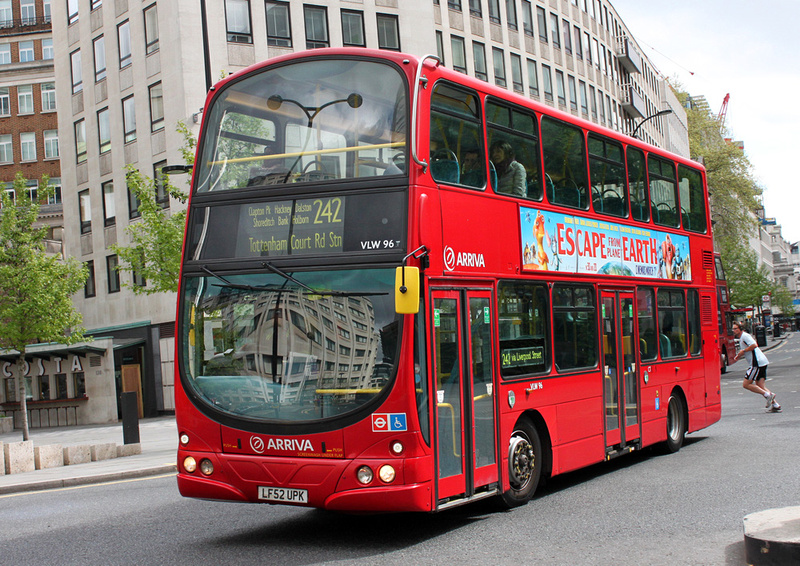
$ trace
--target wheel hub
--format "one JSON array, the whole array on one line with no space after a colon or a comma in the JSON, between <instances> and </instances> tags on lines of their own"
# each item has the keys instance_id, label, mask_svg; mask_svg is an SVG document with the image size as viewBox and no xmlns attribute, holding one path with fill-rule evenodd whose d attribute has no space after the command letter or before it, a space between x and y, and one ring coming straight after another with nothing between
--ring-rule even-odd
<instances>
[{"instance_id":1,"label":"wheel hub","mask_svg":"<svg viewBox=\"0 0 800 566\"><path fill-rule=\"evenodd\" d=\"M521 488L531 477L535 468L535 458L533 446L529 440L521 436L515 435L510 439L509 454L509 459L510 483L517 489Z\"/></svg>"}]
</instances>

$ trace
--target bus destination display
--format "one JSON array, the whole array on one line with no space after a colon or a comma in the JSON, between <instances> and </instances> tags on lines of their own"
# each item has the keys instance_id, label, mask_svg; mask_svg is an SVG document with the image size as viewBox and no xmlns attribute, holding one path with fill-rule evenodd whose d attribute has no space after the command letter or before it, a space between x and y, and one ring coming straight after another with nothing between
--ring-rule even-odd
<instances>
[{"instance_id":1,"label":"bus destination display","mask_svg":"<svg viewBox=\"0 0 800 566\"><path fill-rule=\"evenodd\" d=\"M214 206L196 210L196 217L192 219L193 231L193 257L197 259L209 259L229 257L244 258L295 255L323 255L358 252L392 251L404 249L405 199L402 192L378 195L352 195L256 202L234 205ZM231 227L212 235L203 230L208 219L211 225Z\"/></svg>"}]
</instances>

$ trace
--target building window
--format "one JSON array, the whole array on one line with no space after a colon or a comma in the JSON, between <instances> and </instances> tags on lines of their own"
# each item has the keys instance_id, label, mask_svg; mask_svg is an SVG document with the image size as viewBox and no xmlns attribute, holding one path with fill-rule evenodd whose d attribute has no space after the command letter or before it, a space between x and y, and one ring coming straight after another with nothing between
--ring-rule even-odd
<instances>
[{"instance_id":1,"label":"building window","mask_svg":"<svg viewBox=\"0 0 800 566\"><path fill-rule=\"evenodd\" d=\"M34 41L21 41L18 43L19 49L19 62L30 62L34 61Z\"/></svg>"},{"instance_id":2,"label":"building window","mask_svg":"<svg viewBox=\"0 0 800 566\"><path fill-rule=\"evenodd\" d=\"M146 279L141 273L134 269L132 273L132 281L134 286L141 287L146 287Z\"/></svg>"},{"instance_id":3,"label":"building window","mask_svg":"<svg viewBox=\"0 0 800 566\"><path fill-rule=\"evenodd\" d=\"M4 44L0 44L0 65L4 65L11 64L11 43L6 43Z\"/></svg>"},{"instance_id":4,"label":"building window","mask_svg":"<svg viewBox=\"0 0 800 566\"><path fill-rule=\"evenodd\" d=\"M252 43L252 39L249 4L249 0L225 0L225 4L227 28L227 41L233 43L243 43L248 44Z\"/></svg>"},{"instance_id":5,"label":"building window","mask_svg":"<svg viewBox=\"0 0 800 566\"><path fill-rule=\"evenodd\" d=\"M55 159L59 157L58 138L58 130L46 130L43 132L44 142L45 159Z\"/></svg>"},{"instance_id":6,"label":"building window","mask_svg":"<svg viewBox=\"0 0 800 566\"><path fill-rule=\"evenodd\" d=\"M115 216L114 186L112 180L102 184L104 220L104 226L111 226L116 223Z\"/></svg>"},{"instance_id":7,"label":"building window","mask_svg":"<svg viewBox=\"0 0 800 566\"><path fill-rule=\"evenodd\" d=\"M23 26L32 25L36 24L36 19L35 0L20 0L20 9L21 23Z\"/></svg>"},{"instance_id":8,"label":"building window","mask_svg":"<svg viewBox=\"0 0 800 566\"><path fill-rule=\"evenodd\" d=\"M158 14L156 4L153 4L144 10L145 39L146 47L146 54L150 54L159 50L159 41Z\"/></svg>"},{"instance_id":9,"label":"building window","mask_svg":"<svg viewBox=\"0 0 800 566\"><path fill-rule=\"evenodd\" d=\"M521 57L519 55L511 53L511 62L512 80L513 90L519 93L523 93L524 91L522 73Z\"/></svg>"},{"instance_id":10,"label":"building window","mask_svg":"<svg viewBox=\"0 0 800 566\"><path fill-rule=\"evenodd\" d=\"M101 155L111 150L110 116L109 110L107 107L97 112L99 141L99 151Z\"/></svg>"},{"instance_id":11,"label":"building window","mask_svg":"<svg viewBox=\"0 0 800 566\"><path fill-rule=\"evenodd\" d=\"M151 131L153 132L164 129L164 113L162 87L162 83L160 82L150 86L149 91L150 108L151 118Z\"/></svg>"},{"instance_id":12,"label":"building window","mask_svg":"<svg viewBox=\"0 0 800 566\"><path fill-rule=\"evenodd\" d=\"M566 107L566 96L564 76L562 71L556 70L556 84L558 100L559 104Z\"/></svg>"},{"instance_id":13,"label":"building window","mask_svg":"<svg viewBox=\"0 0 800 566\"><path fill-rule=\"evenodd\" d=\"M527 66L529 89L529 94L533 96L539 96L538 76L536 62L532 60L528 59L527 62Z\"/></svg>"},{"instance_id":14,"label":"building window","mask_svg":"<svg viewBox=\"0 0 800 566\"><path fill-rule=\"evenodd\" d=\"M365 38L363 13L359 11L341 10L343 46L365 47Z\"/></svg>"},{"instance_id":15,"label":"building window","mask_svg":"<svg viewBox=\"0 0 800 566\"><path fill-rule=\"evenodd\" d=\"M75 372L73 375L73 388L74 394L76 398L86 397L85 376L85 372Z\"/></svg>"},{"instance_id":16,"label":"building window","mask_svg":"<svg viewBox=\"0 0 800 566\"><path fill-rule=\"evenodd\" d=\"M10 96L9 87L0 87L0 116L10 116L11 113L10 108Z\"/></svg>"},{"instance_id":17,"label":"building window","mask_svg":"<svg viewBox=\"0 0 800 566\"><path fill-rule=\"evenodd\" d=\"M563 38L565 53L572 54L571 28L570 24L567 20L562 20L562 38Z\"/></svg>"},{"instance_id":18,"label":"building window","mask_svg":"<svg viewBox=\"0 0 800 566\"><path fill-rule=\"evenodd\" d=\"M465 43L463 38L456 36L451 36L451 46L453 62L452 64L454 69L459 72L466 74L467 73L466 60Z\"/></svg>"},{"instance_id":19,"label":"building window","mask_svg":"<svg viewBox=\"0 0 800 566\"><path fill-rule=\"evenodd\" d=\"M266 2L267 33L268 45L282 47L292 47L290 19L289 12L289 5L284 2Z\"/></svg>"},{"instance_id":20,"label":"building window","mask_svg":"<svg viewBox=\"0 0 800 566\"><path fill-rule=\"evenodd\" d=\"M156 194L156 201L161 208L169 208L169 194L167 190L165 181L167 181L167 176L161 171L167 164L166 160L156 163L153 167L153 178L155 182Z\"/></svg>"},{"instance_id":21,"label":"building window","mask_svg":"<svg viewBox=\"0 0 800 566\"><path fill-rule=\"evenodd\" d=\"M33 89L32 85L24 85L17 87L18 101L18 114L22 115L25 114L34 114L33 93Z\"/></svg>"},{"instance_id":22,"label":"building window","mask_svg":"<svg viewBox=\"0 0 800 566\"><path fill-rule=\"evenodd\" d=\"M327 13L326 8L322 7L305 5L304 10L306 41L306 48L308 49L329 47L329 41L327 21Z\"/></svg>"},{"instance_id":23,"label":"building window","mask_svg":"<svg viewBox=\"0 0 800 566\"><path fill-rule=\"evenodd\" d=\"M51 60L54 58L53 43L52 37L48 39L42 39L42 60Z\"/></svg>"},{"instance_id":24,"label":"building window","mask_svg":"<svg viewBox=\"0 0 800 566\"><path fill-rule=\"evenodd\" d=\"M559 25L559 21L558 16L554 13L550 13L550 26L552 45L557 48L561 48L560 38Z\"/></svg>"},{"instance_id":25,"label":"building window","mask_svg":"<svg viewBox=\"0 0 800 566\"><path fill-rule=\"evenodd\" d=\"M0 28L13 27L13 14L12 9L11 0L0 0Z\"/></svg>"},{"instance_id":26,"label":"building window","mask_svg":"<svg viewBox=\"0 0 800 566\"><path fill-rule=\"evenodd\" d=\"M544 8L537 6L537 16L539 31L539 37L540 41L547 42L548 38L546 18L546 14Z\"/></svg>"},{"instance_id":27,"label":"building window","mask_svg":"<svg viewBox=\"0 0 800 566\"><path fill-rule=\"evenodd\" d=\"M102 6L102 0L91 0L91 10L94 10Z\"/></svg>"},{"instance_id":28,"label":"building window","mask_svg":"<svg viewBox=\"0 0 800 566\"><path fill-rule=\"evenodd\" d=\"M583 53L581 39L581 32L578 26L573 27L574 32L573 37L574 35L574 42L575 54L578 59L583 59Z\"/></svg>"},{"instance_id":29,"label":"building window","mask_svg":"<svg viewBox=\"0 0 800 566\"><path fill-rule=\"evenodd\" d=\"M62 204L62 196L61 177L51 177L49 181L50 185L53 189L52 193L48 196L47 204Z\"/></svg>"},{"instance_id":30,"label":"building window","mask_svg":"<svg viewBox=\"0 0 800 566\"><path fill-rule=\"evenodd\" d=\"M90 193L88 189L80 191L78 195L79 199L80 229L81 234L85 234L91 232L92 229L91 224L91 212Z\"/></svg>"},{"instance_id":31,"label":"building window","mask_svg":"<svg viewBox=\"0 0 800 566\"><path fill-rule=\"evenodd\" d=\"M33 132L20 133L21 162L27 162L36 161L37 157L36 150L36 134Z\"/></svg>"},{"instance_id":32,"label":"building window","mask_svg":"<svg viewBox=\"0 0 800 566\"><path fill-rule=\"evenodd\" d=\"M87 298L96 297L95 271L94 266L94 262L90 260L90 261L85 262L88 272L88 276L84 288L84 297Z\"/></svg>"},{"instance_id":33,"label":"building window","mask_svg":"<svg viewBox=\"0 0 800 566\"><path fill-rule=\"evenodd\" d=\"M570 109L573 111L577 111L578 107L577 96L576 82L575 77L570 75L568 77L569 98L570 102Z\"/></svg>"},{"instance_id":34,"label":"building window","mask_svg":"<svg viewBox=\"0 0 800 566\"><path fill-rule=\"evenodd\" d=\"M437 30L435 33L436 37L437 55L442 65L446 65L445 60L443 42L443 36L442 32Z\"/></svg>"},{"instance_id":35,"label":"building window","mask_svg":"<svg viewBox=\"0 0 800 566\"><path fill-rule=\"evenodd\" d=\"M87 159L86 133L85 128L85 120L82 119L74 123L75 137L75 144L77 163L84 163Z\"/></svg>"},{"instance_id":36,"label":"building window","mask_svg":"<svg viewBox=\"0 0 800 566\"><path fill-rule=\"evenodd\" d=\"M106 78L106 60L104 42L104 36L101 35L93 41L94 53L95 77L95 81L98 82Z\"/></svg>"},{"instance_id":37,"label":"building window","mask_svg":"<svg viewBox=\"0 0 800 566\"><path fill-rule=\"evenodd\" d=\"M506 9L508 24L509 29L516 31L518 28L516 6L516 0L506 0Z\"/></svg>"},{"instance_id":38,"label":"building window","mask_svg":"<svg viewBox=\"0 0 800 566\"><path fill-rule=\"evenodd\" d=\"M119 58L119 68L122 69L130 65L132 61L131 56L131 49L130 28L129 21L127 20L118 26L118 36Z\"/></svg>"},{"instance_id":39,"label":"building window","mask_svg":"<svg viewBox=\"0 0 800 566\"><path fill-rule=\"evenodd\" d=\"M495 83L499 86L506 87L506 81L505 68L504 55L502 50L494 47L492 48L493 54L493 63Z\"/></svg>"},{"instance_id":40,"label":"building window","mask_svg":"<svg viewBox=\"0 0 800 566\"><path fill-rule=\"evenodd\" d=\"M545 100L553 101L553 92L552 81L551 68L546 65L542 65L542 80L545 97Z\"/></svg>"},{"instance_id":41,"label":"building window","mask_svg":"<svg viewBox=\"0 0 800 566\"><path fill-rule=\"evenodd\" d=\"M400 50L399 27L398 16L385 14L377 14L378 41L378 45L380 49L399 51Z\"/></svg>"},{"instance_id":42,"label":"building window","mask_svg":"<svg viewBox=\"0 0 800 566\"><path fill-rule=\"evenodd\" d=\"M583 81L579 81L579 85L580 105L582 114L588 115L588 101L586 83Z\"/></svg>"},{"instance_id":43,"label":"building window","mask_svg":"<svg viewBox=\"0 0 800 566\"><path fill-rule=\"evenodd\" d=\"M0 135L0 163L13 163L13 156L12 135L7 134L5 135Z\"/></svg>"},{"instance_id":44,"label":"building window","mask_svg":"<svg viewBox=\"0 0 800 566\"><path fill-rule=\"evenodd\" d=\"M469 3L470 11L470 15L481 18L482 16L481 0L470 0Z\"/></svg>"},{"instance_id":45,"label":"building window","mask_svg":"<svg viewBox=\"0 0 800 566\"><path fill-rule=\"evenodd\" d=\"M448 3L448 8L460 12L462 9L461 4L461 0L448 0L447 5Z\"/></svg>"},{"instance_id":46,"label":"building window","mask_svg":"<svg viewBox=\"0 0 800 566\"><path fill-rule=\"evenodd\" d=\"M489 19L491 23L501 24L499 0L488 0L488 5Z\"/></svg>"},{"instance_id":47,"label":"building window","mask_svg":"<svg viewBox=\"0 0 800 566\"><path fill-rule=\"evenodd\" d=\"M135 141L137 137L136 132L136 123L134 97L130 96L122 100L123 116L124 138L125 143Z\"/></svg>"},{"instance_id":48,"label":"building window","mask_svg":"<svg viewBox=\"0 0 800 566\"><path fill-rule=\"evenodd\" d=\"M139 198L130 189L130 187L127 187L128 202L129 214L129 219L133 219L138 218L141 216L139 209L141 202Z\"/></svg>"},{"instance_id":49,"label":"building window","mask_svg":"<svg viewBox=\"0 0 800 566\"><path fill-rule=\"evenodd\" d=\"M115 293L120 291L120 281L118 257L117 255L112 255L106 257L107 263L108 293Z\"/></svg>"},{"instance_id":50,"label":"building window","mask_svg":"<svg viewBox=\"0 0 800 566\"><path fill-rule=\"evenodd\" d=\"M76 50L70 54L71 62L72 92L75 94L81 92L83 88L82 83L81 56L80 50Z\"/></svg>"},{"instance_id":51,"label":"building window","mask_svg":"<svg viewBox=\"0 0 800 566\"><path fill-rule=\"evenodd\" d=\"M590 85L589 88L589 98L591 110L591 115L592 119L597 120L598 112L595 87Z\"/></svg>"},{"instance_id":52,"label":"building window","mask_svg":"<svg viewBox=\"0 0 800 566\"><path fill-rule=\"evenodd\" d=\"M42 112L56 111L56 98L55 83L49 82L51 83L41 83L40 87L42 102Z\"/></svg>"},{"instance_id":53,"label":"building window","mask_svg":"<svg viewBox=\"0 0 800 566\"><path fill-rule=\"evenodd\" d=\"M67 0L68 12L68 24L72 24L78 21L79 17L78 10L78 0Z\"/></svg>"},{"instance_id":54,"label":"building window","mask_svg":"<svg viewBox=\"0 0 800 566\"><path fill-rule=\"evenodd\" d=\"M523 29L525 35L532 37L534 36L534 30L533 17L532 6L530 0L523 0L522 3Z\"/></svg>"},{"instance_id":55,"label":"building window","mask_svg":"<svg viewBox=\"0 0 800 566\"><path fill-rule=\"evenodd\" d=\"M474 71L476 78L484 81L488 81L487 66L486 64L485 47L483 43L473 42Z\"/></svg>"}]
</instances>

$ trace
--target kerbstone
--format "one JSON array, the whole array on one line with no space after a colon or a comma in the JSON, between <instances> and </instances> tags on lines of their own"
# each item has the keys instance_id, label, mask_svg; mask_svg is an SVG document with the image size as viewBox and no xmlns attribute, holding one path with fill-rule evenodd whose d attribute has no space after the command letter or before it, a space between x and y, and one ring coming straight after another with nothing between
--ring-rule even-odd
<instances>
[{"instance_id":1,"label":"kerbstone","mask_svg":"<svg viewBox=\"0 0 800 566\"><path fill-rule=\"evenodd\" d=\"M55 444L51 445L34 446L34 456L35 468L38 470L64 466L63 451L63 446L60 444Z\"/></svg>"},{"instance_id":2,"label":"kerbstone","mask_svg":"<svg viewBox=\"0 0 800 566\"><path fill-rule=\"evenodd\" d=\"M7 443L4 447L4 456L6 472L10 474L29 472L35 470L34 453L34 446L32 440L19 442Z\"/></svg>"},{"instance_id":3,"label":"kerbstone","mask_svg":"<svg viewBox=\"0 0 800 566\"><path fill-rule=\"evenodd\" d=\"M79 445L67 446L63 448L64 465L72 465L92 462L91 446L87 444L85 445Z\"/></svg>"},{"instance_id":4,"label":"kerbstone","mask_svg":"<svg viewBox=\"0 0 800 566\"><path fill-rule=\"evenodd\" d=\"M117 445L117 457L122 457L136 455L141 454L141 443L134 443L130 444Z\"/></svg>"},{"instance_id":5,"label":"kerbstone","mask_svg":"<svg viewBox=\"0 0 800 566\"><path fill-rule=\"evenodd\" d=\"M0 441L0 455L4 455L0 459L0 475L5 475L6 471L5 459L4 454L4 443Z\"/></svg>"},{"instance_id":6,"label":"kerbstone","mask_svg":"<svg viewBox=\"0 0 800 566\"><path fill-rule=\"evenodd\" d=\"M95 444L91 445L91 461L97 461L111 459L117 456L116 443L103 443L101 444Z\"/></svg>"}]
</instances>

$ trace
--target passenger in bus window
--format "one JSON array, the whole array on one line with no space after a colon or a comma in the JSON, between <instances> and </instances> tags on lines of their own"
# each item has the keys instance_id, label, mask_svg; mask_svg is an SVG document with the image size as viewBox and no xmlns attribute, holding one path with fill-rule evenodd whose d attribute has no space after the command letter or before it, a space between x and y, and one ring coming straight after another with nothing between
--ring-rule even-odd
<instances>
[{"instance_id":1,"label":"passenger in bus window","mask_svg":"<svg viewBox=\"0 0 800 566\"><path fill-rule=\"evenodd\" d=\"M524 196L526 185L526 171L523 165L515 160L515 155L514 150L510 143L504 140L493 142L490 148L490 157L497 173L498 181L496 190L500 193L511 194L517 196Z\"/></svg>"},{"instance_id":2,"label":"passenger in bus window","mask_svg":"<svg viewBox=\"0 0 800 566\"><path fill-rule=\"evenodd\" d=\"M486 177L483 165L480 158L480 152L476 149L467 149L464 153L462 159L462 163L461 184L473 187L479 188L484 186Z\"/></svg>"}]
</instances>

